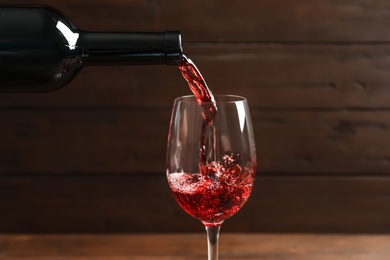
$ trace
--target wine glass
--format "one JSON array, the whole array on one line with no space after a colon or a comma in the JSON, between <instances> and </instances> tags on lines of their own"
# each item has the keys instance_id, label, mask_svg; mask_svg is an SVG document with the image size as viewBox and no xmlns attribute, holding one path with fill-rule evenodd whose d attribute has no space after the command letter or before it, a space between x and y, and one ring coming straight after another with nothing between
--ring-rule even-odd
<instances>
[{"instance_id":1,"label":"wine glass","mask_svg":"<svg viewBox=\"0 0 390 260\"><path fill-rule=\"evenodd\" d=\"M189 214L203 223L207 231L208 249L208 260L218 260L218 248L219 232L223 221L235 214L245 203L251 194L255 182L256 166L256 151L251 119L247 100L243 97L231 95L215 95L215 102L198 102L193 95L180 97L175 100L171 118L167 149L167 177L170 188L178 204Z\"/></svg>"}]
</instances>

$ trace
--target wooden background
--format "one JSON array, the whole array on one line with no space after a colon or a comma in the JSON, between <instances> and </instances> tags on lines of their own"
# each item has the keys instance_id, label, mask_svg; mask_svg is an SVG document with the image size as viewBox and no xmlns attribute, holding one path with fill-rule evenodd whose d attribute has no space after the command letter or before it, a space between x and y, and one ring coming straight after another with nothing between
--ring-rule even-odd
<instances>
[{"instance_id":1,"label":"wooden background","mask_svg":"<svg viewBox=\"0 0 390 260\"><path fill-rule=\"evenodd\" d=\"M0 3L46 3L58 8L82 29L94 31L155 31L178 30L182 32L184 53L196 62L214 93L227 93L247 96L250 105L256 138L259 164L257 182L253 195L243 209L224 224L223 232L349 232L386 233L390 231L390 1L374 0L249 0L245 1L189 0L185 1L171 0L41 0L5 1ZM171 196L165 178L165 151L170 112L175 97L190 93L176 66L138 66L133 67L97 67L84 69L73 82L59 91L42 94L0 94L0 232L76 233L89 232L203 232L202 224L182 211Z\"/></svg>"}]
</instances>

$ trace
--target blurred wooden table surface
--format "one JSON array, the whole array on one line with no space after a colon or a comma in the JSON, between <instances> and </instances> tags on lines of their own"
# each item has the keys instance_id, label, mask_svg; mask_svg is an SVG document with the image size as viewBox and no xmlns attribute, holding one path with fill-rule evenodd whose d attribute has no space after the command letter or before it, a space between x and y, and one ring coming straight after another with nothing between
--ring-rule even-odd
<instances>
[{"instance_id":1,"label":"blurred wooden table surface","mask_svg":"<svg viewBox=\"0 0 390 260\"><path fill-rule=\"evenodd\" d=\"M5 260L39 260L103 260L123 260L127 259L138 260L184 260L207 259L207 250L205 234L141 234L107 235L16 235L1 234L0 239L0 259ZM390 235L341 235L273 234L248 234L222 233L220 239L220 260L242 259L277 260L283 259L300 260L341 260L386 259L390 259Z\"/></svg>"}]
</instances>

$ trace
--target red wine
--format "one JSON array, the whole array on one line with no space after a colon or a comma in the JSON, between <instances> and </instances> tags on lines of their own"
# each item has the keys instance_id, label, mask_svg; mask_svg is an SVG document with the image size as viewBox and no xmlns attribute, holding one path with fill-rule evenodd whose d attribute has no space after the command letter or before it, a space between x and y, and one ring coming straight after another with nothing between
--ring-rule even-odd
<instances>
[{"instance_id":1,"label":"red wine","mask_svg":"<svg viewBox=\"0 0 390 260\"><path fill-rule=\"evenodd\" d=\"M206 163L206 150L207 152L205 137L205 130L207 125L211 125L214 117L217 112L217 108L215 103L215 99L211 91L207 85L206 82L194 63L188 58L183 54L179 64L179 68L183 76L186 80L191 90L200 106L202 106L203 112L202 110L203 120L201 133L200 140L201 145L200 154L200 162Z\"/></svg>"},{"instance_id":2,"label":"red wine","mask_svg":"<svg viewBox=\"0 0 390 260\"><path fill-rule=\"evenodd\" d=\"M172 173L168 174L168 182L176 200L183 209L192 216L200 220L206 225L218 225L238 211L245 203L251 194L255 179L256 162L248 162L245 167L240 166L243 162L238 154L229 154L225 155L218 161L208 161L206 152L214 147L207 147L205 138L207 126L213 124L218 111L214 97L201 74L193 62L183 54L179 66L179 67L198 103L202 108L203 121L201 126L199 168L199 172L195 173Z\"/></svg>"},{"instance_id":3,"label":"red wine","mask_svg":"<svg viewBox=\"0 0 390 260\"><path fill-rule=\"evenodd\" d=\"M243 168L239 166L239 158L235 155L226 155L222 158L222 162L213 162L206 165L202 165L199 173L174 173L168 174L168 182L178 204L190 215L200 220L206 225L218 225L238 211L245 203L251 194L255 179L255 171L256 165L249 165Z\"/></svg>"},{"instance_id":4,"label":"red wine","mask_svg":"<svg viewBox=\"0 0 390 260\"><path fill-rule=\"evenodd\" d=\"M203 77L200 72L192 61L183 54L179 64L179 68L181 71L183 76L187 81L190 88L198 102L198 103L202 104L204 102L210 102L215 103L214 97L211 91L208 87Z\"/></svg>"}]
</instances>

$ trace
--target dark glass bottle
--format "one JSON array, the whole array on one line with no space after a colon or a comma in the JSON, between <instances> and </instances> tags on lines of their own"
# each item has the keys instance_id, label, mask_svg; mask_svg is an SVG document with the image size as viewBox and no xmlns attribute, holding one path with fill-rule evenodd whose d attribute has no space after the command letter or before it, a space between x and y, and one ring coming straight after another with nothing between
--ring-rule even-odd
<instances>
[{"instance_id":1,"label":"dark glass bottle","mask_svg":"<svg viewBox=\"0 0 390 260\"><path fill-rule=\"evenodd\" d=\"M94 65L126 65L159 64L176 65L180 60L182 53L181 39L180 32L173 31L167 32L130 32L126 33L102 32L88 32L77 29L72 23L57 11L52 8L43 6L0 5L0 92L39 92L55 90L65 85L84 67Z\"/></svg>"}]
</instances>

